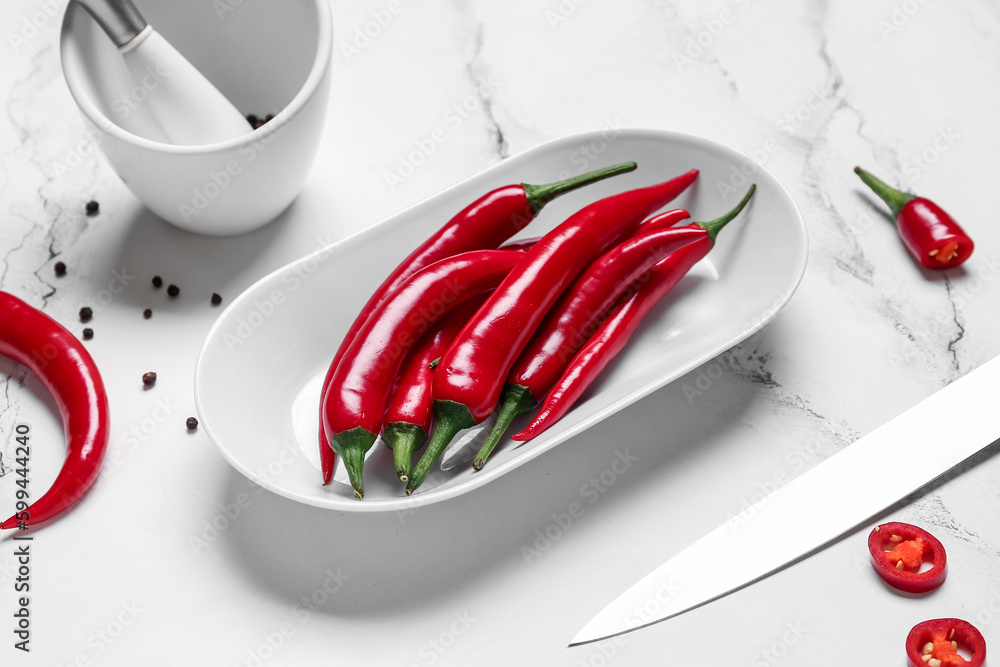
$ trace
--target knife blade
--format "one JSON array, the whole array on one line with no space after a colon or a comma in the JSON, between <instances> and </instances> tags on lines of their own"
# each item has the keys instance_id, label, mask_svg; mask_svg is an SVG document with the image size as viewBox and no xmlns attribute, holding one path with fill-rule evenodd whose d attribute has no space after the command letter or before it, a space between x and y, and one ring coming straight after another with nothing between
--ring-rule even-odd
<instances>
[{"instance_id":1,"label":"knife blade","mask_svg":"<svg viewBox=\"0 0 1000 667\"><path fill-rule=\"evenodd\" d=\"M938 477L1000 438L1000 420L992 419L1000 392L1000 357L995 357L814 467L730 519L643 578L598 613L573 639L570 646L601 640L666 620L755 582L827 544ZM728 556L734 553L742 554L737 560Z\"/></svg>"}]
</instances>

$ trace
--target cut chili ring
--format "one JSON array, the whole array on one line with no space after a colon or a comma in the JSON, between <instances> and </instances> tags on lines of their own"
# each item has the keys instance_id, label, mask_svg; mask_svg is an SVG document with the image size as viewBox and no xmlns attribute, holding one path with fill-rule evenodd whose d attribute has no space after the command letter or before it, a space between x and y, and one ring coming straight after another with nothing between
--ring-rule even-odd
<instances>
[{"instance_id":1,"label":"cut chili ring","mask_svg":"<svg viewBox=\"0 0 1000 667\"><path fill-rule=\"evenodd\" d=\"M945 618L925 621L913 627L906 638L906 652L910 667L983 667L986 657L986 645L984 637L976 627L964 620L952 618ZM959 653L960 649L968 651L971 657L967 659Z\"/></svg>"},{"instance_id":2,"label":"cut chili ring","mask_svg":"<svg viewBox=\"0 0 1000 667\"><path fill-rule=\"evenodd\" d=\"M925 530L909 524L897 522L891 522L875 527L869 536L868 543L872 564L877 573L891 586L899 590L912 593L922 593L935 589L943 583L947 574L947 556L942 543ZM933 561L933 567L921 573L920 568L926 560ZM891 550L886 551L885 546L892 546Z\"/></svg>"}]
</instances>

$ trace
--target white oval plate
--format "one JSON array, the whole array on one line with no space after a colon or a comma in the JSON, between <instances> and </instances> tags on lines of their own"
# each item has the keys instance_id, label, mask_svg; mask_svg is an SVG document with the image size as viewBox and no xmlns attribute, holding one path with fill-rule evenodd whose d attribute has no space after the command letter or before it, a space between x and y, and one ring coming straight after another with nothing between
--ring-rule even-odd
<instances>
[{"instance_id":1,"label":"white oval plate","mask_svg":"<svg viewBox=\"0 0 1000 667\"><path fill-rule=\"evenodd\" d=\"M763 327L789 300L804 273L808 253L805 223L788 192L773 175L738 151L701 138L664 131L629 129L576 135L548 142L511 158L406 209L341 242L303 258L261 279L231 303L210 331L195 369L195 398L202 425L227 460L250 479L283 496L312 505L345 511L375 512L402 510L459 496L513 470L732 347ZM344 332L372 291L401 259L460 209L493 188L518 182L545 183L601 166L632 160L638 162L639 169L567 195L549 205L521 235L534 236L545 232L588 203L611 194L665 180L695 167L701 170L698 184L669 206L687 208L698 221L717 217L737 202L752 179L759 186L749 209L720 234L717 246L655 309L624 350L567 416L535 440L519 448L510 440L501 443L482 472L474 473L464 458L472 458L477 442L445 452L442 463L414 495L407 498L393 471L390 454L380 443L373 447L365 473L365 500L356 501L341 469L329 487L321 486L317 448L318 386Z\"/></svg>"}]
</instances>

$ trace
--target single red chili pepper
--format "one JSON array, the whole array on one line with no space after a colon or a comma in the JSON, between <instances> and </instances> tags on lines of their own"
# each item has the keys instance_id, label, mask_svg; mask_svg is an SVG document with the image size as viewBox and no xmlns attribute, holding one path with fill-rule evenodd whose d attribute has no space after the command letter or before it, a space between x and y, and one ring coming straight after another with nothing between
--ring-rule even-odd
<instances>
[{"instance_id":1,"label":"single red chili pepper","mask_svg":"<svg viewBox=\"0 0 1000 667\"><path fill-rule=\"evenodd\" d=\"M974 250L974 243L962 228L942 209L932 201L893 188L862 168L855 166L855 171L864 183L870 187L890 208L895 219L898 231L905 245L913 257L928 269L943 270L959 266L967 260Z\"/></svg>"},{"instance_id":2,"label":"single red chili pepper","mask_svg":"<svg viewBox=\"0 0 1000 667\"><path fill-rule=\"evenodd\" d=\"M492 412L498 400L507 373L550 308L564 290L586 266L624 235L632 232L646 216L665 205L690 185L697 177L697 169L669 181L608 197L583 208L546 235L533 247L469 322L446 352L435 372L433 391L437 424L425 451L410 477L406 491L408 495L420 485L443 450L459 431L481 422Z\"/></svg>"},{"instance_id":3,"label":"single red chili pepper","mask_svg":"<svg viewBox=\"0 0 1000 667\"><path fill-rule=\"evenodd\" d=\"M661 221L654 219L639 228L655 227L653 231L631 237L603 255L582 273L560 298L529 342L509 373L501 398L497 420L474 461L473 468L479 471L516 416L531 411L555 384L572 358L593 332L600 320L615 301L632 283L671 253L707 237L708 231L696 224L681 228L655 228ZM671 219L676 219L676 214L666 214Z\"/></svg>"},{"instance_id":4,"label":"single red chili pepper","mask_svg":"<svg viewBox=\"0 0 1000 667\"><path fill-rule=\"evenodd\" d=\"M582 394L621 350L644 318L655 306L714 246L716 238L721 229L739 214L753 196L756 186L753 185L738 205L725 215L712 221L692 225L708 232L704 237L662 260L620 298L598 329L580 349L570 362L557 382L547 395L539 412L527 428L512 436L512 440L523 441L530 440L549 428L570 410Z\"/></svg>"},{"instance_id":5,"label":"single red chili pepper","mask_svg":"<svg viewBox=\"0 0 1000 667\"><path fill-rule=\"evenodd\" d=\"M969 622L954 618L943 618L925 621L914 626L907 635L905 647L910 667L983 667L986 659L986 642L981 632ZM957 652L960 648L971 653L969 661Z\"/></svg>"},{"instance_id":6,"label":"single red chili pepper","mask_svg":"<svg viewBox=\"0 0 1000 667\"><path fill-rule=\"evenodd\" d=\"M913 593L923 593L938 587L943 583L947 575L947 559L946 552L941 542L928 532L918 527L906 523L893 522L876 526L869 535L868 542L872 565L881 578L889 585L903 591ZM923 572L919 571L925 560L933 561L933 567ZM893 548L887 551L886 546Z\"/></svg>"},{"instance_id":7,"label":"single red chili pepper","mask_svg":"<svg viewBox=\"0 0 1000 667\"><path fill-rule=\"evenodd\" d=\"M363 499L362 472L365 454L374 443L382 425L386 403L403 359L422 334L453 308L482 292L495 288L527 254L515 251L480 250L467 252L441 260L418 272L376 307L349 347L331 380L322 404L325 432L330 434L332 448L342 457L357 499Z\"/></svg>"},{"instance_id":8,"label":"single red chili pepper","mask_svg":"<svg viewBox=\"0 0 1000 667\"><path fill-rule=\"evenodd\" d=\"M33 526L52 518L76 503L98 477L110 435L109 406L102 378L91 356L75 336L48 316L8 293L0 291L0 354L25 366L38 377L55 400L62 417L67 446L67 457L50 489L25 509L19 507L16 514L0 524L0 530Z\"/></svg>"},{"instance_id":9,"label":"single red chili pepper","mask_svg":"<svg viewBox=\"0 0 1000 667\"><path fill-rule=\"evenodd\" d=\"M691 213L684 209L674 209L657 215L642 223L629 238L633 238L641 234L645 234L655 230L671 228L680 222L689 218Z\"/></svg>"},{"instance_id":10,"label":"single red chili pepper","mask_svg":"<svg viewBox=\"0 0 1000 667\"><path fill-rule=\"evenodd\" d=\"M349 328L331 362L321 388L321 403L338 365L355 337L377 306L416 272L439 260L467 251L496 248L531 222L547 203L562 195L604 179L635 170L637 163L627 162L600 169L561 181L543 185L522 184L505 186L494 190L481 197L457 214L399 264L374 292ZM319 439L321 464L324 486L332 479L335 460L328 436L323 430L321 413L320 418Z\"/></svg>"},{"instance_id":11,"label":"single red chili pepper","mask_svg":"<svg viewBox=\"0 0 1000 667\"><path fill-rule=\"evenodd\" d=\"M393 452L396 472L400 481L407 483L412 466L412 454L423 446L431 429L432 415L432 389L433 370L431 364L440 357L461 329L485 300L486 293L471 299L457 308L421 337L404 361L383 418L382 439Z\"/></svg>"}]
</instances>

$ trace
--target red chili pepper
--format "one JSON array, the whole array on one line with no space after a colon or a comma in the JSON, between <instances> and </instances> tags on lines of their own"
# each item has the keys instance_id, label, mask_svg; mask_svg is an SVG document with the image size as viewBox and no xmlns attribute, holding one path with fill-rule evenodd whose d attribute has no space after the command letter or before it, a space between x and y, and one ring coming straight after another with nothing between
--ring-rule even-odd
<instances>
[{"instance_id":1,"label":"red chili pepper","mask_svg":"<svg viewBox=\"0 0 1000 667\"><path fill-rule=\"evenodd\" d=\"M664 222L657 217L639 227L654 230L630 238L604 254L581 274L551 310L510 371L500 401L499 413L495 424L473 463L474 470L480 470L516 416L531 411L558 380L572 358L593 332L600 320L621 294L636 280L671 253L707 237L708 232L697 224L681 228L656 228ZM670 212L665 219L676 221L677 213Z\"/></svg>"},{"instance_id":2,"label":"red chili pepper","mask_svg":"<svg viewBox=\"0 0 1000 667\"><path fill-rule=\"evenodd\" d=\"M947 575L947 558L945 550L941 542L928 532L920 528L906 523L893 522L876 526L869 535L868 544L873 567L887 584L902 591L913 593L923 593L938 587L943 583ZM923 572L919 570L926 560L933 561L933 567ZM885 547L893 547L888 552Z\"/></svg>"},{"instance_id":3,"label":"red chili pepper","mask_svg":"<svg viewBox=\"0 0 1000 667\"><path fill-rule=\"evenodd\" d=\"M437 424L426 450L414 469L406 490L408 495L421 484L431 467L458 431L483 421L494 410L507 373L556 299L584 268L622 236L633 231L646 216L672 200L696 179L698 172L693 170L665 183L626 192L600 200L575 213L536 244L469 322L446 352L435 372L433 390Z\"/></svg>"},{"instance_id":4,"label":"red chili pepper","mask_svg":"<svg viewBox=\"0 0 1000 667\"><path fill-rule=\"evenodd\" d=\"M51 488L26 509L19 507L15 515L0 524L0 529L10 529L36 525L57 515L77 502L98 477L110 434L110 421L108 401L103 382L93 359L75 336L45 314L6 292L0 291L0 354L25 366L38 377L55 400L62 416L67 446L67 457Z\"/></svg>"},{"instance_id":5,"label":"red chili pepper","mask_svg":"<svg viewBox=\"0 0 1000 667\"><path fill-rule=\"evenodd\" d=\"M660 214L641 224L628 238L634 237L658 229L663 229L671 227L690 216L689 212L683 209L676 209ZM526 252L532 248L543 237L538 236L506 242L498 248L505 250L515 250Z\"/></svg>"},{"instance_id":6,"label":"red chili pepper","mask_svg":"<svg viewBox=\"0 0 1000 667\"><path fill-rule=\"evenodd\" d=\"M641 234L645 234L655 230L671 228L680 222L690 217L690 213L684 209L674 209L657 215L642 223L629 238L633 238Z\"/></svg>"},{"instance_id":7,"label":"red chili pepper","mask_svg":"<svg viewBox=\"0 0 1000 667\"><path fill-rule=\"evenodd\" d=\"M527 254L515 251L481 250L472 251L441 260L418 272L377 306L348 349L332 378L322 402L325 432L330 434L332 448L342 457L357 498L363 499L362 472L365 454L374 443L381 428L386 404L403 359L421 335L452 308L484 291L495 288Z\"/></svg>"},{"instance_id":8,"label":"red chili pepper","mask_svg":"<svg viewBox=\"0 0 1000 667\"><path fill-rule=\"evenodd\" d=\"M321 402L338 365L355 337L377 306L416 272L439 260L467 251L496 248L531 222L547 203L564 194L612 176L633 171L637 167L633 161L589 172L570 179L543 185L518 184L501 187L484 195L457 214L398 265L369 299L348 330L330 365L321 390ZM332 477L335 459L328 436L322 429L322 413L320 417L319 440L323 483L328 485Z\"/></svg>"},{"instance_id":9,"label":"red chili pepper","mask_svg":"<svg viewBox=\"0 0 1000 667\"><path fill-rule=\"evenodd\" d=\"M740 213L755 192L755 184L734 209L716 220L692 225L708 232L704 237L667 257L649 271L647 280L639 279L631 293L624 294L598 329L580 349L546 397L539 412L527 428L512 436L513 440L524 441L532 439L550 427L569 411L583 393L626 344L643 319L666 294L688 273L690 269L709 253L720 230Z\"/></svg>"},{"instance_id":10,"label":"red chili pepper","mask_svg":"<svg viewBox=\"0 0 1000 667\"><path fill-rule=\"evenodd\" d=\"M932 201L894 189L870 173L856 166L854 171L890 208L895 219L898 231L909 252L927 269L943 270L959 266L967 260L974 250L974 242L947 213Z\"/></svg>"},{"instance_id":11,"label":"red chili pepper","mask_svg":"<svg viewBox=\"0 0 1000 667\"><path fill-rule=\"evenodd\" d=\"M487 297L484 293L461 305L421 337L404 361L383 418L382 439L393 452L397 477L407 483L412 466L412 454L423 446L431 429L432 414L432 362L440 358L448 346Z\"/></svg>"},{"instance_id":12,"label":"red chili pepper","mask_svg":"<svg viewBox=\"0 0 1000 667\"><path fill-rule=\"evenodd\" d=\"M984 637L976 627L964 620L953 618L943 618L925 621L914 626L908 634L905 645L908 660L910 667L983 667L986 659L986 643ZM971 658L967 660L957 652L960 648L971 653Z\"/></svg>"}]
</instances>

